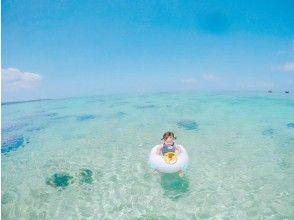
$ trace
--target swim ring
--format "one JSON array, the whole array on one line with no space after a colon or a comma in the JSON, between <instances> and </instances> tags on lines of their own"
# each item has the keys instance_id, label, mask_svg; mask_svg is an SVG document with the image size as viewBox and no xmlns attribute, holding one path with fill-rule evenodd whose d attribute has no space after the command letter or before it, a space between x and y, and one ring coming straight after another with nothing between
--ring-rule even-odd
<instances>
[{"instance_id":1,"label":"swim ring","mask_svg":"<svg viewBox=\"0 0 294 220\"><path fill-rule=\"evenodd\" d=\"M171 152L166 153L163 157L163 155L158 155L157 152L157 148L161 145L157 145L152 148L149 158L149 163L152 169L158 170L159 172L168 173L173 173L177 172L181 170L185 170L187 168L189 159L186 151L184 147L180 145L176 145L181 149L181 153L179 154Z\"/></svg>"}]
</instances>

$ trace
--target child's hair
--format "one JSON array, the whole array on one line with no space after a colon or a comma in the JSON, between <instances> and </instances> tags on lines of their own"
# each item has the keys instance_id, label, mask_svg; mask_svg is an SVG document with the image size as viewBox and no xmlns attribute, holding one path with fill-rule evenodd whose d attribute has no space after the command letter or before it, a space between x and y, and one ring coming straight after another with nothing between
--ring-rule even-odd
<instances>
[{"instance_id":1,"label":"child's hair","mask_svg":"<svg viewBox=\"0 0 294 220\"><path fill-rule=\"evenodd\" d=\"M169 137L172 137L173 139L177 139L176 138L173 132L167 131L169 132L165 132L163 135L162 139L160 140L165 140Z\"/></svg>"}]
</instances>

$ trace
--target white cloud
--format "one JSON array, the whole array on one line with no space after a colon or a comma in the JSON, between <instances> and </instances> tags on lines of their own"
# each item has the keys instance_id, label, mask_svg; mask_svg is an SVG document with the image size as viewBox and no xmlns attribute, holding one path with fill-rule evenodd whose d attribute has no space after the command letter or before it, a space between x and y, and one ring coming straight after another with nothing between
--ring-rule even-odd
<instances>
[{"instance_id":1,"label":"white cloud","mask_svg":"<svg viewBox=\"0 0 294 220\"><path fill-rule=\"evenodd\" d=\"M3 90L12 91L17 91L25 89L30 89L36 86L42 80L42 76L38 74L29 72L23 72L16 68L5 68L7 69L2 69L2 86Z\"/></svg>"},{"instance_id":2,"label":"white cloud","mask_svg":"<svg viewBox=\"0 0 294 220\"><path fill-rule=\"evenodd\" d=\"M219 78L212 74L203 74L202 77L204 80L209 81L215 81L219 80Z\"/></svg>"},{"instance_id":3,"label":"white cloud","mask_svg":"<svg viewBox=\"0 0 294 220\"><path fill-rule=\"evenodd\" d=\"M294 72L294 62L289 62L287 63L282 66L281 67L280 69L285 72Z\"/></svg>"},{"instance_id":4,"label":"white cloud","mask_svg":"<svg viewBox=\"0 0 294 220\"><path fill-rule=\"evenodd\" d=\"M182 78L179 80L183 83L190 85L192 85L204 83L204 81L219 81L220 79L220 78L212 74L208 74L207 73L203 74L203 75L196 78L194 77L190 77Z\"/></svg>"},{"instance_id":5,"label":"white cloud","mask_svg":"<svg viewBox=\"0 0 294 220\"><path fill-rule=\"evenodd\" d=\"M194 78L184 78L180 80L182 81L181 82L188 84L197 84L198 80Z\"/></svg>"},{"instance_id":6,"label":"white cloud","mask_svg":"<svg viewBox=\"0 0 294 220\"><path fill-rule=\"evenodd\" d=\"M274 87L274 83L266 81L245 81L240 84L240 87L244 89L254 90L259 89L272 89Z\"/></svg>"}]
</instances>

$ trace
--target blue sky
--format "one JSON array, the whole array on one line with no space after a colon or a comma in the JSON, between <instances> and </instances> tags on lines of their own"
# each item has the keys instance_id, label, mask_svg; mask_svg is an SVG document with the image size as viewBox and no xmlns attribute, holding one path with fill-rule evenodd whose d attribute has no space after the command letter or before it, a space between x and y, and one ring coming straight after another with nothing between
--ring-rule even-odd
<instances>
[{"instance_id":1,"label":"blue sky","mask_svg":"<svg viewBox=\"0 0 294 220\"><path fill-rule=\"evenodd\" d=\"M2 97L3 101L102 94L173 91L249 90L265 90L272 89L277 91L294 89L294 1L288 1L91 1L56 1L2 0Z\"/></svg>"}]
</instances>

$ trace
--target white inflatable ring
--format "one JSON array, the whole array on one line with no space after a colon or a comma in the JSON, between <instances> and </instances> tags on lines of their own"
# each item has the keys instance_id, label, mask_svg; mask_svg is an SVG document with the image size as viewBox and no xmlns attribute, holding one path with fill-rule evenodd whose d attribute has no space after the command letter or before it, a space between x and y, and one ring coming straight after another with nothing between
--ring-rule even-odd
<instances>
[{"instance_id":1,"label":"white inflatable ring","mask_svg":"<svg viewBox=\"0 0 294 220\"><path fill-rule=\"evenodd\" d=\"M159 172L168 173L173 173L177 172L181 170L185 170L187 168L189 159L186 151L184 147L180 145L176 145L180 148L181 152L182 153L177 154L177 159L175 163L171 164L165 162L163 156L157 154L157 148L161 146L159 145L157 145L152 148L149 159L149 163L152 169L158 170Z\"/></svg>"}]
</instances>

